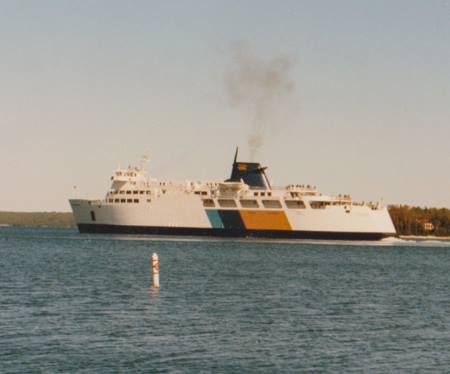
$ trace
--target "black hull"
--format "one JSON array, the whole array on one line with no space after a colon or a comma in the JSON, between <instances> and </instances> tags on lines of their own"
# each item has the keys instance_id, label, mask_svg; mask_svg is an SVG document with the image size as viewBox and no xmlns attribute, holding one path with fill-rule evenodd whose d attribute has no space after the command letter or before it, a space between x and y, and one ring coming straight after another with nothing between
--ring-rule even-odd
<instances>
[{"instance_id":1,"label":"black hull","mask_svg":"<svg viewBox=\"0 0 450 374\"><path fill-rule=\"evenodd\" d=\"M389 237L395 236L395 234L389 233L346 232L305 231L260 230L226 229L204 228L166 227L130 226L99 224L79 224L78 226L80 233L111 234L144 235L171 236L191 236L241 238L261 238L284 239L306 239L329 240L343 240L374 241Z\"/></svg>"}]
</instances>

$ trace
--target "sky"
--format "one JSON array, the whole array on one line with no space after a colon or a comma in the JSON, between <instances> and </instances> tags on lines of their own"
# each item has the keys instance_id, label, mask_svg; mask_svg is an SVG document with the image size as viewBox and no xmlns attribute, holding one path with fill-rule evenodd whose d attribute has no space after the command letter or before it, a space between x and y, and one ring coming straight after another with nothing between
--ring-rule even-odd
<instances>
[{"instance_id":1,"label":"sky","mask_svg":"<svg viewBox=\"0 0 450 374\"><path fill-rule=\"evenodd\" d=\"M200 1L0 0L0 166L2 170L0 193L0 211L70 211L68 199L72 197L102 198L109 187L111 173L119 165L137 164L144 153L150 157L149 174L160 179L223 180L229 176L235 146L239 146L242 161L251 157L248 141L257 130L261 132L261 143L254 158L269 167L268 173L273 185L300 183L317 185L321 192L333 194L348 193L358 200L425 206L450 207L450 0L306 1L222 0ZM281 82L288 88L273 95L260 94L258 84L253 81L278 67L282 70ZM238 85L246 80L251 86L243 106L230 99L230 75ZM242 67L236 60L236 45L246 57L248 80L237 73ZM256 103L262 104L264 119L255 114Z\"/></svg>"}]
</instances>

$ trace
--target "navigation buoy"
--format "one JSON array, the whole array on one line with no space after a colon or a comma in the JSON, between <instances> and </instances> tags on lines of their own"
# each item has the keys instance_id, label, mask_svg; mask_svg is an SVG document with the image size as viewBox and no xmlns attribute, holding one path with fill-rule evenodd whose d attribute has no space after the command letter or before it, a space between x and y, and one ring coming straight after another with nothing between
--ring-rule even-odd
<instances>
[{"instance_id":1,"label":"navigation buoy","mask_svg":"<svg viewBox=\"0 0 450 374\"><path fill-rule=\"evenodd\" d=\"M152 284L153 288L158 288L160 287L159 282L159 264L158 255L155 253L153 253L151 257L152 277Z\"/></svg>"}]
</instances>

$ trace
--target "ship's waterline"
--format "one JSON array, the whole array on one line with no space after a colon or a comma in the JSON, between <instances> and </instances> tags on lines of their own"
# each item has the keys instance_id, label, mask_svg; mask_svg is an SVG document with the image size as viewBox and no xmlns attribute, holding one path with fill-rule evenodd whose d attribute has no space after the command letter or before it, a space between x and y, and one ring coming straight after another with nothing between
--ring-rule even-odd
<instances>
[{"instance_id":1,"label":"ship's waterline","mask_svg":"<svg viewBox=\"0 0 450 374\"><path fill-rule=\"evenodd\" d=\"M87 233L101 233L166 235L277 238L337 239L350 240L378 240L396 233L387 209L379 203L364 203L354 202L349 195L330 196L319 193L313 185L292 184L285 187L275 187L271 186L264 167L258 163L238 162L236 153L230 178L223 182L193 181L178 182L162 181L148 177L144 165L116 170L111 178L113 184L103 200L89 200L71 199L70 203L80 232Z\"/></svg>"}]
</instances>

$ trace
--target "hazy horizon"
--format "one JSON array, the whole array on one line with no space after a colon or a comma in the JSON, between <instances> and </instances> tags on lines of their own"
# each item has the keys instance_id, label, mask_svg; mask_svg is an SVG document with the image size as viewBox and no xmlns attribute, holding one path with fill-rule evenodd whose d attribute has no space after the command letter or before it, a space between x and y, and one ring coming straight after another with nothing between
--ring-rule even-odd
<instances>
[{"instance_id":1,"label":"hazy horizon","mask_svg":"<svg viewBox=\"0 0 450 374\"><path fill-rule=\"evenodd\" d=\"M136 1L100 1L84 2L44 0L38 1L0 1L0 52L0 111L1 115L0 162L4 174L0 197L0 211L69 211L69 197L103 198L109 186L111 173L119 165L138 164L141 155L150 155L150 175L163 179L223 180L229 176L235 146L240 146L242 160L253 156L268 167L269 177L275 185L299 183L316 185L320 192L333 194L348 193L356 200L374 201L381 199L386 203L450 208L450 0L361 2L354 0L334 1L214 1L205 3Z\"/></svg>"}]
</instances>

